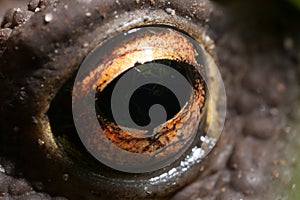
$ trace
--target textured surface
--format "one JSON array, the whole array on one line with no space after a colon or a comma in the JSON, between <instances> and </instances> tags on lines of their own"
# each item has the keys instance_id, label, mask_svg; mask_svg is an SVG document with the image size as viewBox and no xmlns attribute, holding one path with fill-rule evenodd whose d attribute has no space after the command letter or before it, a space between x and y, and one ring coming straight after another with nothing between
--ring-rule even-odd
<instances>
[{"instance_id":1,"label":"textured surface","mask_svg":"<svg viewBox=\"0 0 300 200\"><path fill-rule=\"evenodd\" d=\"M290 171L291 161L294 157L293 152L290 148L298 137L294 128L295 117L293 113L299 105L297 98L299 87L297 77L297 51L295 47L297 39L293 38L293 33L299 30L284 29L286 21L279 21L279 16L268 13L264 13L271 18L264 22L259 18L252 21L246 16L237 20L232 19L231 15L237 15L241 13L223 12L215 6L209 24L209 33L215 42L218 63L225 83L228 101L228 111L227 120L222 138L217 147L208 157L206 167L199 169L202 173L198 179L174 195L173 199L267 199L274 199L284 195L283 185L287 185L290 191L293 186ZM22 178L14 178L8 175L23 176L15 172L23 169L14 170L14 164L7 159L1 159L2 165L0 179L0 193L4 198L11 197L18 199L51 199L48 194L34 192L31 185L35 185L35 189L41 191L49 190L36 183L29 183ZM26 100L26 94L21 91L18 97ZM20 20L15 20L13 24L17 25ZM10 96L3 93L1 98ZM64 196L60 194L50 194L56 196ZM29 40L34 36L28 36ZM1 173L5 171L7 175Z\"/></svg>"}]
</instances>

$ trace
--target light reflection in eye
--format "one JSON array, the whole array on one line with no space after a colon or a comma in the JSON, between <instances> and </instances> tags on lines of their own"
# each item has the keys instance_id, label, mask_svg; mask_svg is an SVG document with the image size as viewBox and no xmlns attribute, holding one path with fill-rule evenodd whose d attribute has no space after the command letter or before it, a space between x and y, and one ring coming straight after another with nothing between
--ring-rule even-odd
<instances>
[{"instance_id":1,"label":"light reflection in eye","mask_svg":"<svg viewBox=\"0 0 300 200\"><path fill-rule=\"evenodd\" d=\"M80 148L85 150L102 164L118 171L134 173L142 173L160 170L185 157L180 166L187 168L187 164L198 163L214 146L221 133L225 115L225 92L220 75L212 59L197 42L185 34L167 27L144 27L142 28L134 29L113 38L100 45L87 57L79 69L75 79L71 97L71 91L68 92L68 101L72 98L73 123L71 123L70 110L67 112L69 123L73 132L67 134L69 140L78 134L82 143ZM51 126L65 126L64 121L57 119L58 115L55 110L59 104L54 100L49 112ZM58 134L53 128L53 133L59 143L64 134ZM76 158L76 152L72 148L66 150ZM64 138L64 142L70 143ZM74 134L75 126L77 130ZM55 116L55 120L51 119Z\"/></svg>"}]
</instances>

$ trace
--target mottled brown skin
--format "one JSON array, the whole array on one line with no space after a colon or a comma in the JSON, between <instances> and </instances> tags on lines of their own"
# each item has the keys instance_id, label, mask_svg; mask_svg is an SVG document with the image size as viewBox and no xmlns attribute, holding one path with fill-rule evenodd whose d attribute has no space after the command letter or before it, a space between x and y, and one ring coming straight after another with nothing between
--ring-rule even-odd
<instances>
[{"instance_id":1,"label":"mottled brown skin","mask_svg":"<svg viewBox=\"0 0 300 200\"><path fill-rule=\"evenodd\" d=\"M286 150L291 141L299 137L292 131L293 119L287 116L298 104L295 99L299 89L295 75L297 71L294 53L295 49L283 48L283 37L288 33L286 29L280 28L280 34L277 27L289 24L293 25L292 20L283 23L279 22L279 17L270 14L268 21L263 17L258 19L254 18L252 22L246 17L229 20L231 12L220 13L219 8L213 7L212 13L196 1L189 1L182 4L178 1L173 1L171 6L183 16L188 15L192 20L203 25L209 26L207 30L215 42L218 61L225 83L228 97L229 113L223 136L217 147L208 157L199 168L202 173L197 180L183 189L175 195L172 199L269 199L275 199L282 190L274 190L272 184L281 189L283 185L293 183L281 172L289 170L289 159L293 151ZM110 18L115 2L103 1L97 10L101 12L102 16L87 19L79 5L68 6L74 10L67 15L63 11L55 15L54 20L58 15L65 20L44 26L43 16L47 11L37 14L23 27L17 28L7 43L8 49L4 59L0 61L1 73L6 76L1 81L4 93L1 94L1 114L1 141L6 141L6 145L1 147L1 154L10 160L20 161L19 168L26 172L25 177L33 183L37 178L35 174L27 170L35 166L39 169L49 172L48 176L59 178L55 180L47 180L44 189L34 188L40 191L46 191L53 195L66 195L65 191L68 186L63 180L57 180L68 170L57 167L55 172L49 169L57 165L52 163L55 158L51 156L44 165L38 163L27 164L28 158L24 158L24 154L17 156L20 152L24 151L26 155L35 155L35 160L42 160L49 151L42 145L38 145L36 133L44 131L34 124L43 122L43 116L37 115L41 111L46 112L49 103L56 91L97 42L89 40L94 37L77 37L81 34L88 34L90 30L88 26L78 26L96 20L93 26L101 24L103 20ZM31 190L29 184L20 187L22 181L12 179L10 185L17 184L19 188L7 190L11 196L24 195L20 198L31 198L39 196L45 199L51 198L43 194L23 194ZM155 1L131 5L124 1L118 10L123 11L138 9L146 9L151 5L155 9L162 9L169 6ZM71 57L74 47L82 47L77 57ZM57 184L63 186L65 190L52 190L51 186ZM53 53L55 48L59 48L62 59ZM248 10L240 7L235 17ZM266 20L264 25L259 26L255 25L257 21L262 22L262 18ZM8 170L11 165L3 159L2 163ZM291 35L300 31L288 29ZM84 194L77 194L77 198L85 198ZM83 47L86 41L90 41L88 47ZM270 190L273 196L265 197ZM165 193L165 188L155 194ZM93 192L98 197L105 194ZM264 119L264 125L256 124ZM31 144L31 150L24 144ZM283 9L280 4L274 7ZM245 126L250 123L254 125L249 127ZM190 180L195 179L191 173ZM56 45L57 41L65 41ZM108 38L109 33L103 32ZM208 17L211 21L206 24ZM254 11L250 9L250 16ZM296 21L300 17L296 14ZM183 25L173 23L179 27ZM74 29L76 33L69 33ZM53 35L50 30L55 30ZM4 183L0 188L8 184ZM129 189L129 193L135 190ZM194 12L196 6L198 10ZM35 30L30 32L25 30ZM16 110L18 115L16 120Z\"/></svg>"}]
</instances>

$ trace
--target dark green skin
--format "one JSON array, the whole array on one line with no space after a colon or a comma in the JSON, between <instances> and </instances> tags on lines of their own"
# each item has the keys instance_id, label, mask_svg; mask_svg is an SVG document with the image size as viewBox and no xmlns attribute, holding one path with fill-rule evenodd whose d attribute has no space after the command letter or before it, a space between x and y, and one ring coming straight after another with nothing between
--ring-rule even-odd
<instances>
[{"instance_id":1,"label":"dark green skin","mask_svg":"<svg viewBox=\"0 0 300 200\"><path fill-rule=\"evenodd\" d=\"M264 9L269 8L269 4L259 4L239 5L234 2L227 2L231 9L204 0L188 1L173 0L169 6L166 1L140 1L128 0L120 1L120 5L111 0L93 1L89 4L79 3L73 0L65 0L57 5L55 14L51 6L34 15L27 23L15 29L6 42L2 44L6 50L0 57L1 91L5 91L0 94L1 107L0 126L0 148L1 156L16 163L16 167L30 183L41 182L45 185L42 190L35 186L36 190L73 199L104 199L108 198L117 199L182 199L209 198L213 199L264 198L273 187L282 188L283 183L293 184L292 180L286 180L282 177L277 178L276 172L290 170L286 153L292 153L285 148L294 144L289 142L294 139L295 135L283 133L284 127L291 126L295 120L287 115L293 108L297 94L298 84L296 79L297 65L295 54L298 50L283 48L282 41L286 35L297 36L300 31L295 28L299 13L292 17L276 11L280 8L291 14L292 8L283 8L280 2L273 5L267 14ZM171 25L183 30L193 36L205 30L214 41L216 47L213 53L225 81L228 101L228 117L223 135L217 147L198 165L192 166L187 173L181 173L174 179L170 178L149 187L149 180L153 175L163 174L165 169L151 174L134 176L122 174L103 176L91 171L64 155L62 151L50 149L51 143L44 137L45 131L41 125L47 120L45 117L51 101L62 85L68 80L91 50L104 40L133 27L153 24ZM190 24L183 24L164 11L168 7L174 9L179 17L192 19ZM274 107L280 112L276 117L259 112L262 101L268 111ZM122 22L115 22L115 11L121 16L125 13L135 13L122 18ZM53 13L53 21L45 23L44 16L49 12ZM282 83L286 89L282 92L273 88L279 87L277 83ZM285 160L286 165L273 165L276 160ZM148 17L136 22L137 16L145 16L147 12ZM36 141L43 137L46 144L41 145ZM91 12L91 17L87 17L83 6ZM66 182L62 177L67 173L70 177ZM243 177L255 177L255 182ZM197 24L198 30L193 29L192 24ZM282 189L277 191L276 195L283 193ZM151 193L144 190L146 185ZM125 23L135 21L130 26ZM261 125L256 123L265 120ZM266 77L270 77L270 81L266 81ZM53 53L58 48L58 54ZM242 96L250 97L244 100ZM89 43L87 47L82 44ZM296 44L298 38L294 38ZM277 123L285 120L285 123ZM277 127L276 131L271 127ZM242 174L242 178L236 179Z\"/></svg>"}]
</instances>

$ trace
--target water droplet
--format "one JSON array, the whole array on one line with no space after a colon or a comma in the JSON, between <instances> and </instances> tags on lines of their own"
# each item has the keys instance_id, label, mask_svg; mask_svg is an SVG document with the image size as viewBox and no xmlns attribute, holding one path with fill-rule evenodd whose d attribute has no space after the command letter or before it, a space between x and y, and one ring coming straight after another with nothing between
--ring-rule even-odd
<instances>
[{"instance_id":1,"label":"water droplet","mask_svg":"<svg viewBox=\"0 0 300 200\"><path fill-rule=\"evenodd\" d=\"M44 18L45 22L48 23L52 21L53 19L53 15L51 13L47 13Z\"/></svg>"},{"instance_id":2,"label":"water droplet","mask_svg":"<svg viewBox=\"0 0 300 200\"><path fill-rule=\"evenodd\" d=\"M84 48L87 48L89 45L86 41L83 45Z\"/></svg>"},{"instance_id":3,"label":"water droplet","mask_svg":"<svg viewBox=\"0 0 300 200\"><path fill-rule=\"evenodd\" d=\"M151 195L152 193L152 191L148 191L147 189L146 194Z\"/></svg>"},{"instance_id":4,"label":"water droplet","mask_svg":"<svg viewBox=\"0 0 300 200\"><path fill-rule=\"evenodd\" d=\"M20 91L19 100L24 101L27 97L27 95L25 91Z\"/></svg>"},{"instance_id":5,"label":"water droplet","mask_svg":"<svg viewBox=\"0 0 300 200\"><path fill-rule=\"evenodd\" d=\"M89 12L87 12L86 15L87 17L91 17L92 14Z\"/></svg>"},{"instance_id":6,"label":"water droplet","mask_svg":"<svg viewBox=\"0 0 300 200\"><path fill-rule=\"evenodd\" d=\"M33 116L32 118L32 122L35 124L38 124L38 120Z\"/></svg>"},{"instance_id":7,"label":"water droplet","mask_svg":"<svg viewBox=\"0 0 300 200\"><path fill-rule=\"evenodd\" d=\"M62 177L65 182L67 182L69 179L69 174L63 174L63 177Z\"/></svg>"},{"instance_id":8,"label":"water droplet","mask_svg":"<svg viewBox=\"0 0 300 200\"><path fill-rule=\"evenodd\" d=\"M175 15L175 13L176 13L174 9L171 8L167 8L165 9L166 13L173 15Z\"/></svg>"},{"instance_id":9,"label":"water droplet","mask_svg":"<svg viewBox=\"0 0 300 200\"><path fill-rule=\"evenodd\" d=\"M45 144L45 142L43 140L39 139L38 140L38 144L41 146Z\"/></svg>"},{"instance_id":10,"label":"water droplet","mask_svg":"<svg viewBox=\"0 0 300 200\"><path fill-rule=\"evenodd\" d=\"M4 167L0 164L0 172L5 173L5 171Z\"/></svg>"}]
</instances>

